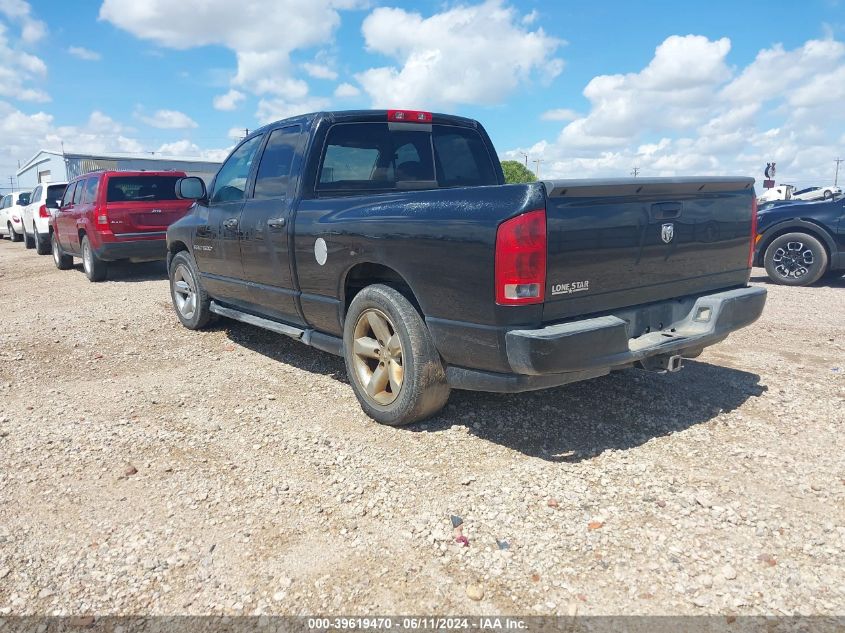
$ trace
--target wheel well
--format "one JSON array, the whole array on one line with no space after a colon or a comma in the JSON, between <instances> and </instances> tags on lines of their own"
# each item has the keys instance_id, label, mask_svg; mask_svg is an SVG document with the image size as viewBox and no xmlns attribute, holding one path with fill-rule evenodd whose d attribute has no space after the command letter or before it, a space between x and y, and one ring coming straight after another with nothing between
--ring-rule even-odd
<instances>
[{"instance_id":1,"label":"wheel well","mask_svg":"<svg viewBox=\"0 0 845 633\"><path fill-rule=\"evenodd\" d=\"M78 229L78 236L80 244L81 244L83 238L86 234L86 231L83 229Z\"/></svg>"},{"instance_id":2,"label":"wheel well","mask_svg":"<svg viewBox=\"0 0 845 633\"><path fill-rule=\"evenodd\" d=\"M771 243L779 237L785 234L795 232L808 234L815 238L821 243L827 254L829 261L831 254L823 228L819 228L815 229L809 228L805 225L788 225L790 226L778 229L764 239L763 245L760 249L760 263L765 264L765 253Z\"/></svg>"},{"instance_id":3,"label":"wheel well","mask_svg":"<svg viewBox=\"0 0 845 633\"><path fill-rule=\"evenodd\" d=\"M357 293L367 286L380 283L392 287L401 293L408 299L421 315L423 314L421 307L409 284L398 272L382 264L370 263L362 263L354 266L347 273L344 284L344 316Z\"/></svg>"},{"instance_id":4,"label":"wheel well","mask_svg":"<svg viewBox=\"0 0 845 633\"><path fill-rule=\"evenodd\" d=\"M181 241L175 241L169 245L169 251L171 255L175 255L179 252L188 250L187 246Z\"/></svg>"}]
</instances>

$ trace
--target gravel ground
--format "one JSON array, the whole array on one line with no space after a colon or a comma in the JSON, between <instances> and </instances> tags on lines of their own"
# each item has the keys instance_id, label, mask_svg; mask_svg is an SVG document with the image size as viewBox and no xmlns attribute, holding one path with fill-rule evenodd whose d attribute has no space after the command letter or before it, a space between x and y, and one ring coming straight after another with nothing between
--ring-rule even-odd
<instances>
[{"instance_id":1,"label":"gravel ground","mask_svg":"<svg viewBox=\"0 0 845 633\"><path fill-rule=\"evenodd\" d=\"M845 614L845 379L845 278L812 288L769 287L769 304L761 321L708 351L678 374L663 376L630 370L581 384L531 394L501 395L455 392L446 410L434 420L406 429L381 427L360 412L340 359L252 327L222 320L204 333L182 329L171 308L163 264L114 267L107 282L91 285L79 269L59 272L51 261L6 240L0 242L0 293L4 326L0 335L0 614L493 614ZM455 542L450 515L461 516L468 547ZM753 283L766 285L760 270Z\"/></svg>"}]
</instances>

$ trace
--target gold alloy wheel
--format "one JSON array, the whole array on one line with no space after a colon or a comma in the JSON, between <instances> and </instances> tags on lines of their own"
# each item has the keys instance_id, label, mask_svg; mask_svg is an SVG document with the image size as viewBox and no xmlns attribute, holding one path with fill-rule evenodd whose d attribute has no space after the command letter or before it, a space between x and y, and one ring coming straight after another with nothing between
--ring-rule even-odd
<instances>
[{"instance_id":1,"label":"gold alloy wheel","mask_svg":"<svg viewBox=\"0 0 845 633\"><path fill-rule=\"evenodd\" d=\"M353 364L356 378L370 398L379 405L388 405L395 401L401 390L404 378L403 357L403 348L397 331L390 319L383 311L370 308L361 313L356 324L353 337Z\"/></svg>"}]
</instances>

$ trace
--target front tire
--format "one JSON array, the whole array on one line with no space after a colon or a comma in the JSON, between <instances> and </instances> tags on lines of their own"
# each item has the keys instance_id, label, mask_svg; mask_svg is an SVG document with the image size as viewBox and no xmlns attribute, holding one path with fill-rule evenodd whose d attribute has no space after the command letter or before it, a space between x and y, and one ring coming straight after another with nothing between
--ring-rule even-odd
<instances>
[{"instance_id":1,"label":"front tire","mask_svg":"<svg viewBox=\"0 0 845 633\"><path fill-rule=\"evenodd\" d=\"M81 249L82 248L83 269L90 282L99 282L104 280L107 275L107 263L97 257L92 248L88 237L86 234L82 239Z\"/></svg>"},{"instance_id":2,"label":"front tire","mask_svg":"<svg viewBox=\"0 0 845 633\"><path fill-rule=\"evenodd\" d=\"M819 240L806 233L795 232L782 235L777 238L767 247L764 257L764 264L769 277L774 283L791 286L807 286L816 282L828 271L828 255L826 250Z\"/></svg>"},{"instance_id":3,"label":"front tire","mask_svg":"<svg viewBox=\"0 0 845 633\"><path fill-rule=\"evenodd\" d=\"M407 298L394 288L380 284L366 287L356 295L351 304L345 320L343 345L346 368L350 383L365 413L380 423L395 426L405 425L422 420L439 412L447 402L450 392L443 364L423 319Z\"/></svg>"},{"instance_id":4,"label":"front tire","mask_svg":"<svg viewBox=\"0 0 845 633\"><path fill-rule=\"evenodd\" d=\"M191 256L184 250L175 255L171 261L169 272L171 297L178 318L185 327L192 330L200 329L208 323L211 317L210 306L210 298L200 282L199 273Z\"/></svg>"},{"instance_id":5,"label":"front tire","mask_svg":"<svg viewBox=\"0 0 845 633\"><path fill-rule=\"evenodd\" d=\"M57 269L62 270L67 270L73 267L73 257L69 255L64 254L59 244L55 233L51 233L51 242L53 258Z\"/></svg>"},{"instance_id":6,"label":"front tire","mask_svg":"<svg viewBox=\"0 0 845 633\"><path fill-rule=\"evenodd\" d=\"M13 242L19 242L23 240L23 236L17 234L14 230L10 222L7 227L8 229L10 240Z\"/></svg>"}]
</instances>

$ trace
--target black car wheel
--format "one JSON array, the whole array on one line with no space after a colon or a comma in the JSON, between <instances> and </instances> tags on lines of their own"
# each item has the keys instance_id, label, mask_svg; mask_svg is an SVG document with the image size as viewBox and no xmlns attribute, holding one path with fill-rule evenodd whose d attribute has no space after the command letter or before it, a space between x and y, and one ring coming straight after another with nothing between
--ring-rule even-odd
<instances>
[{"instance_id":1,"label":"black car wheel","mask_svg":"<svg viewBox=\"0 0 845 633\"><path fill-rule=\"evenodd\" d=\"M35 242L36 250L37 254L42 255L46 255L50 253L51 247L49 239L45 237L37 231L36 227L33 224L33 233L35 237Z\"/></svg>"},{"instance_id":2,"label":"black car wheel","mask_svg":"<svg viewBox=\"0 0 845 633\"><path fill-rule=\"evenodd\" d=\"M396 426L409 424L426 418L440 411L448 399L450 392L446 379L444 366L423 319L407 298L396 289L382 284L365 287L353 299L345 320L343 346L347 375L364 412L379 423Z\"/></svg>"},{"instance_id":3,"label":"black car wheel","mask_svg":"<svg viewBox=\"0 0 845 633\"><path fill-rule=\"evenodd\" d=\"M829 200L833 198L833 194L831 190L825 190L823 196L825 200Z\"/></svg>"},{"instance_id":4,"label":"black car wheel","mask_svg":"<svg viewBox=\"0 0 845 633\"><path fill-rule=\"evenodd\" d=\"M14 230L10 222L7 227L8 229L10 240L13 242L19 242L23 240L22 236L18 235Z\"/></svg>"},{"instance_id":5,"label":"black car wheel","mask_svg":"<svg viewBox=\"0 0 845 633\"><path fill-rule=\"evenodd\" d=\"M170 263L169 272L171 296L173 304L180 322L187 328L194 330L204 327L209 321L211 317L209 296L201 284L197 269L192 257L184 250L175 255Z\"/></svg>"},{"instance_id":6,"label":"black car wheel","mask_svg":"<svg viewBox=\"0 0 845 633\"><path fill-rule=\"evenodd\" d=\"M766 248L764 259L765 268L770 279L779 284L794 286L805 286L813 284L823 276L828 268L828 257L826 249L815 237L805 233L788 233L777 238Z\"/></svg>"},{"instance_id":7,"label":"black car wheel","mask_svg":"<svg viewBox=\"0 0 845 633\"><path fill-rule=\"evenodd\" d=\"M31 249L35 248L35 237L28 232L24 225L24 236L23 234L26 249Z\"/></svg>"}]
</instances>

